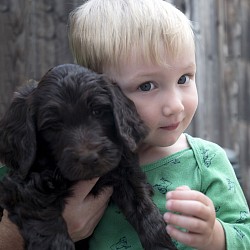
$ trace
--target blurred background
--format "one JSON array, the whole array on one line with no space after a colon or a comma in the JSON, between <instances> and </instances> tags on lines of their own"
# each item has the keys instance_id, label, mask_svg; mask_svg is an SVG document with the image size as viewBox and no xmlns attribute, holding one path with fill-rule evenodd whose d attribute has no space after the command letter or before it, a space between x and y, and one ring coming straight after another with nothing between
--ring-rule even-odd
<instances>
[{"instance_id":1,"label":"blurred background","mask_svg":"<svg viewBox=\"0 0 250 250\"><path fill-rule=\"evenodd\" d=\"M197 55L197 84L199 95L199 107L195 117L188 131L191 134L217 143L226 149L247 198L250 203L250 29L250 0L173 0L171 1L192 20L196 37ZM67 33L68 14L85 0L45 0L41 1L33 0L0 0L0 119L10 102L16 87L26 83L30 79L39 80L48 69L58 64L73 62L68 44Z\"/></svg>"}]
</instances>

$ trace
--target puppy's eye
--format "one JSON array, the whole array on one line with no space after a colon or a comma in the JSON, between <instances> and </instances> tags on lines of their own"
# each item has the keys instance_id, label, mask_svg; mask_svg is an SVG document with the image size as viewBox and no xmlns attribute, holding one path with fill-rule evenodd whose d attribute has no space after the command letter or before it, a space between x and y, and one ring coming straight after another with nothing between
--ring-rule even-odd
<instances>
[{"instance_id":1,"label":"puppy's eye","mask_svg":"<svg viewBox=\"0 0 250 250\"><path fill-rule=\"evenodd\" d=\"M102 116L103 112L102 110L98 109L93 109L92 112L93 115L97 117Z\"/></svg>"},{"instance_id":2,"label":"puppy's eye","mask_svg":"<svg viewBox=\"0 0 250 250\"><path fill-rule=\"evenodd\" d=\"M103 118L104 116L107 117L113 114L112 113L112 112L109 106L95 106L97 107L92 107L91 112L94 117L99 118Z\"/></svg>"}]
</instances>

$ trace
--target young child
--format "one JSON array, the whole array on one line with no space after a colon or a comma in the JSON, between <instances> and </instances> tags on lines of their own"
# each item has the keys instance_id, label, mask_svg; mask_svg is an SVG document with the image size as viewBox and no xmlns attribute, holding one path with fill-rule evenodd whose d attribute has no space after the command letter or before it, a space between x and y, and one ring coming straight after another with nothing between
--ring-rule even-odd
<instances>
[{"instance_id":1,"label":"young child","mask_svg":"<svg viewBox=\"0 0 250 250\"><path fill-rule=\"evenodd\" d=\"M154 200L161 211L167 224L166 231L170 234L178 249L188 249L217 250L222 249L241 250L250 248L250 224L249 209L242 191L223 149L214 143L192 137L184 132L189 125L196 111L198 100L195 79L196 70L194 37L190 21L178 10L172 5L162 0L89 0L78 8L71 14L69 26L69 38L73 53L77 63L100 73L105 73L119 85L123 91L135 104L141 117L150 129L150 133L138 151L141 165L147 176L149 183L155 188ZM90 241L90 249L108 250L113 249L142 249L137 235L114 204L110 204Z\"/></svg>"}]
</instances>

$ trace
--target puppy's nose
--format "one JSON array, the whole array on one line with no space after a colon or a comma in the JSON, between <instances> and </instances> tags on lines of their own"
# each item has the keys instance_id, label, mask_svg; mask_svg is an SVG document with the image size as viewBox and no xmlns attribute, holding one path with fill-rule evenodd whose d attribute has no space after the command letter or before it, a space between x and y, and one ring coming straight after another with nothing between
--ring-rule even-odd
<instances>
[{"instance_id":1,"label":"puppy's nose","mask_svg":"<svg viewBox=\"0 0 250 250\"><path fill-rule=\"evenodd\" d=\"M88 165L97 164L98 162L98 154L96 153L91 153L87 155L81 155L79 158L79 162L83 165Z\"/></svg>"}]
</instances>

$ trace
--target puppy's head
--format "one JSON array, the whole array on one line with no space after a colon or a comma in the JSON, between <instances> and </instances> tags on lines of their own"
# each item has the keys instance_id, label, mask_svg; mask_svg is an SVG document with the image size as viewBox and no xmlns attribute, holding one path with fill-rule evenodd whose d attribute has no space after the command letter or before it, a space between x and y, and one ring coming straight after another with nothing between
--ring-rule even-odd
<instances>
[{"instance_id":1,"label":"puppy's head","mask_svg":"<svg viewBox=\"0 0 250 250\"><path fill-rule=\"evenodd\" d=\"M104 174L118 165L124 148L135 151L139 142L146 134L146 129L140 119L132 102L124 96L118 87L114 85L105 77L77 65L68 64L58 66L50 70L41 80L36 88L32 88L32 91L23 90L19 93L18 102L16 98L12 101L20 104L12 105L0 125L0 156L7 165L18 170L23 177L27 175L35 159L40 164L47 156L55 167L59 168L64 177L70 180L89 179ZM3 156L8 148L8 157ZM15 118L19 113L19 119Z\"/></svg>"}]
</instances>

